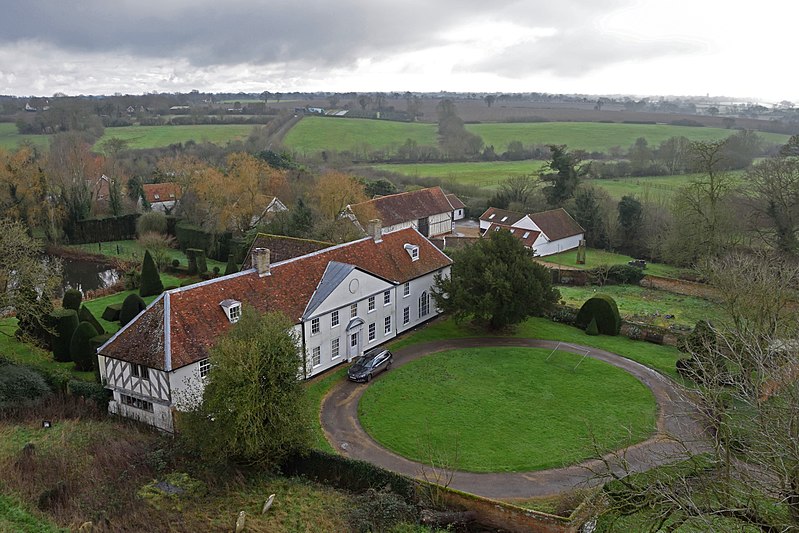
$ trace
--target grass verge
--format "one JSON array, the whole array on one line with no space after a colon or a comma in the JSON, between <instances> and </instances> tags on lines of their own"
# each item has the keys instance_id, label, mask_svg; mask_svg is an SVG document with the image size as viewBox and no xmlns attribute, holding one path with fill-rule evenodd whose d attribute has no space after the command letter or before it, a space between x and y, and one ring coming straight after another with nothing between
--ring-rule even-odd
<instances>
[{"instance_id":1,"label":"grass verge","mask_svg":"<svg viewBox=\"0 0 799 533\"><path fill-rule=\"evenodd\" d=\"M347 365L345 365L319 379L316 379L306 384L306 393L311 404L316 412L316 416L314 420L314 442L313 447L320 450L332 453L338 453L330 444L325 437L324 432L321 426L320 413L321 402L330 389L341 380L346 379Z\"/></svg>"},{"instance_id":2,"label":"grass verge","mask_svg":"<svg viewBox=\"0 0 799 533\"><path fill-rule=\"evenodd\" d=\"M600 266L617 265L627 265L629 261L633 260L633 257L598 249L590 248L586 250L585 264L577 264L577 250L575 249L547 256L541 258L542 261L580 269L582 270L595 268ZM648 263L643 273L651 275L670 278L678 278L682 271L682 269L669 265L656 263Z\"/></svg>"}]
</instances>

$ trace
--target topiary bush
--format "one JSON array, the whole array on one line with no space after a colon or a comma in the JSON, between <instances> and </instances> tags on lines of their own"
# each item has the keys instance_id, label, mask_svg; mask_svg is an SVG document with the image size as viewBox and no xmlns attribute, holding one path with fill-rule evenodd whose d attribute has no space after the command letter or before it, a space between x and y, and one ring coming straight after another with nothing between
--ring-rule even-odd
<instances>
[{"instance_id":1,"label":"topiary bush","mask_svg":"<svg viewBox=\"0 0 799 533\"><path fill-rule=\"evenodd\" d=\"M95 361L96 359L97 350L110 339L113 335L110 333L104 333L94 337L90 339L89 343L92 351L95 355ZM95 372L95 380L100 384L101 380L99 367L96 363L93 368Z\"/></svg>"},{"instance_id":2,"label":"topiary bush","mask_svg":"<svg viewBox=\"0 0 799 533\"><path fill-rule=\"evenodd\" d=\"M608 279L616 283L623 284L637 284L642 280L645 275L644 271L641 268L625 264L617 264L609 267L608 272Z\"/></svg>"},{"instance_id":3,"label":"topiary bush","mask_svg":"<svg viewBox=\"0 0 799 533\"><path fill-rule=\"evenodd\" d=\"M53 327L53 335L51 340L51 344L55 361L66 362L71 361L70 354L70 344L72 336L79 323L77 312L73 309L61 309L53 311L49 316Z\"/></svg>"},{"instance_id":4,"label":"topiary bush","mask_svg":"<svg viewBox=\"0 0 799 533\"><path fill-rule=\"evenodd\" d=\"M99 322L85 305L82 305L78 313L78 317L80 322L88 322L94 327L98 334L102 334L106 332Z\"/></svg>"},{"instance_id":5,"label":"topiary bush","mask_svg":"<svg viewBox=\"0 0 799 533\"><path fill-rule=\"evenodd\" d=\"M227 263L225 268L224 275L227 275L235 273L239 271L238 265L236 264L234 254L229 254Z\"/></svg>"},{"instance_id":6,"label":"topiary bush","mask_svg":"<svg viewBox=\"0 0 799 533\"><path fill-rule=\"evenodd\" d=\"M73 333L70 344L70 352L72 360L75 362L76 369L80 371L91 371L95 367L96 355L92 350L90 340L98 335L97 331L91 323L87 322L80 322L78 326Z\"/></svg>"},{"instance_id":7,"label":"topiary bush","mask_svg":"<svg viewBox=\"0 0 799 533\"><path fill-rule=\"evenodd\" d=\"M132 293L123 301L119 318L121 326L124 326L132 320L141 312L146 308L146 304L139 295Z\"/></svg>"},{"instance_id":8,"label":"topiary bush","mask_svg":"<svg viewBox=\"0 0 799 533\"><path fill-rule=\"evenodd\" d=\"M598 294L585 302L578 313L576 319L576 324L583 329L587 328L592 319L595 319L599 334L615 336L619 333L621 326L621 318L615 301L612 297L602 294Z\"/></svg>"},{"instance_id":9,"label":"topiary bush","mask_svg":"<svg viewBox=\"0 0 799 533\"><path fill-rule=\"evenodd\" d=\"M82 299L82 295L81 291L71 288L66 290L62 299L62 307L65 309L72 309L76 311L76 312L80 310Z\"/></svg>"},{"instance_id":10,"label":"topiary bush","mask_svg":"<svg viewBox=\"0 0 799 533\"><path fill-rule=\"evenodd\" d=\"M114 322L119 320L121 309L122 304L111 304L106 307L101 317L105 320L110 322Z\"/></svg>"},{"instance_id":11,"label":"topiary bush","mask_svg":"<svg viewBox=\"0 0 799 533\"><path fill-rule=\"evenodd\" d=\"M142 265L141 276L141 281L139 291L139 295L144 297L161 294L164 289L158 270L152 257L148 249L145 253Z\"/></svg>"},{"instance_id":12,"label":"topiary bush","mask_svg":"<svg viewBox=\"0 0 799 533\"><path fill-rule=\"evenodd\" d=\"M13 364L0 360L0 411L10 408L27 405L50 393L51 389L42 375L31 368L25 366Z\"/></svg>"},{"instance_id":13,"label":"topiary bush","mask_svg":"<svg viewBox=\"0 0 799 533\"><path fill-rule=\"evenodd\" d=\"M586 328L586 334L591 336L595 336L599 335L599 332L597 324L596 317L593 317Z\"/></svg>"}]
</instances>

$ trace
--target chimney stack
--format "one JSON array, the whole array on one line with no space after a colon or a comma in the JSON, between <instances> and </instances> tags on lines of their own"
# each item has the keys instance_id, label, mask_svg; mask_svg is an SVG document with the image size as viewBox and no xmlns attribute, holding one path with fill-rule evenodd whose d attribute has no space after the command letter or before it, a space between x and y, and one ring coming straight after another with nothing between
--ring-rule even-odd
<instances>
[{"instance_id":1,"label":"chimney stack","mask_svg":"<svg viewBox=\"0 0 799 533\"><path fill-rule=\"evenodd\" d=\"M252 264L260 277L270 275L270 250L266 248L255 248L252 253Z\"/></svg>"},{"instance_id":2,"label":"chimney stack","mask_svg":"<svg viewBox=\"0 0 799 533\"><path fill-rule=\"evenodd\" d=\"M382 223L380 219L374 219L369 221L369 225L371 229L371 234L376 244L377 243L382 242Z\"/></svg>"}]
</instances>

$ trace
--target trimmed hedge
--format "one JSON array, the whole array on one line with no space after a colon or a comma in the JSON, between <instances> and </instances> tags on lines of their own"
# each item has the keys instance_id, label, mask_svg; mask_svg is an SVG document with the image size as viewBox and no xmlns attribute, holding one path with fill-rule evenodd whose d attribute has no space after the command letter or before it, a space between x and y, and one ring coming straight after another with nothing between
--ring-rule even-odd
<instances>
[{"instance_id":1,"label":"trimmed hedge","mask_svg":"<svg viewBox=\"0 0 799 533\"><path fill-rule=\"evenodd\" d=\"M585 331L587 335L591 336L595 336L599 335L599 332L597 324L596 319L594 316L589 323Z\"/></svg>"},{"instance_id":2,"label":"trimmed hedge","mask_svg":"<svg viewBox=\"0 0 799 533\"><path fill-rule=\"evenodd\" d=\"M111 322L119 321L122 304L117 303L108 305L104 311L101 317L105 320Z\"/></svg>"},{"instance_id":3,"label":"trimmed hedge","mask_svg":"<svg viewBox=\"0 0 799 533\"><path fill-rule=\"evenodd\" d=\"M585 330L588 326L592 319L595 319L599 333L613 336L618 335L621 327L621 318L615 301L612 297L602 294L598 294L585 302L578 313L576 318L576 322L578 326Z\"/></svg>"},{"instance_id":4,"label":"trimmed hedge","mask_svg":"<svg viewBox=\"0 0 799 533\"><path fill-rule=\"evenodd\" d=\"M227 275L239 272L239 268L235 260L234 254L230 253L228 259L225 270L224 275Z\"/></svg>"},{"instance_id":5,"label":"trimmed hedge","mask_svg":"<svg viewBox=\"0 0 799 533\"><path fill-rule=\"evenodd\" d=\"M164 289L158 270L152 257L148 249L147 251L146 249L142 265L140 286L139 291L139 295L144 297L161 294Z\"/></svg>"},{"instance_id":6,"label":"trimmed hedge","mask_svg":"<svg viewBox=\"0 0 799 533\"><path fill-rule=\"evenodd\" d=\"M81 291L71 288L66 290L62 299L62 309L72 309L76 311L76 312L80 310L82 299L82 295Z\"/></svg>"},{"instance_id":7,"label":"trimmed hedge","mask_svg":"<svg viewBox=\"0 0 799 533\"><path fill-rule=\"evenodd\" d=\"M207 264L204 250L191 248L184 250L188 260L188 274L191 275L201 274L207 272Z\"/></svg>"},{"instance_id":8,"label":"trimmed hedge","mask_svg":"<svg viewBox=\"0 0 799 533\"><path fill-rule=\"evenodd\" d=\"M94 327L98 334L102 334L106 332L99 322L85 305L82 305L78 313L78 317L80 322L88 322Z\"/></svg>"},{"instance_id":9,"label":"trimmed hedge","mask_svg":"<svg viewBox=\"0 0 799 533\"><path fill-rule=\"evenodd\" d=\"M51 341L54 359L59 362L67 362L71 361L70 354L70 344L72 336L77 328L79 323L77 312L73 309L60 309L52 312L49 316L52 322L54 334Z\"/></svg>"},{"instance_id":10,"label":"trimmed hedge","mask_svg":"<svg viewBox=\"0 0 799 533\"><path fill-rule=\"evenodd\" d=\"M106 389L102 384L78 380L70 380L67 385L68 392L73 395L79 396L94 402L103 410L107 410L112 394L110 390Z\"/></svg>"},{"instance_id":11,"label":"trimmed hedge","mask_svg":"<svg viewBox=\"0 0 799 533\"><path fill-rule=\"evenodd\" d=\"M80 220L72 224L70 224L65 228L70 244L78 244L104 242L120 240L136 239L136 222L140 215L139 213L135 213L116 217L110 217Z\"/></svg>"},{"instance_id":12,"label":"trimmed hedge","mask_svg":"<svg viewBox=\"0 0 799 533\"><path fill-rule=\"evenodd\" d=\"M134 293L126 297L122 304L119 319L121 326L124 326L132 320L146 308L146 304L140 296Z\"/></svg>"},{"instance_id":13,"label":"trimmed hedge","mask_svg":"<svg viewBox=\"0 0 799 533\"><path fill-rule=\"evenodd\" d=\"M233 237L231 232L227 232L220 234L214 234L207 232L201 228L185 222L178 222L175 227L175 233L179 248L184 251L188 249L202 249L207 255L207 256L220 261L225 261L230 253L237 253L237 242Z\"/></svg>"},{"instance_id":14,"label":"trimmed hedge","mask_svg":"<svg viewBox=\"0 0 799 533\"><path fill-rule=\"evenodd\" d=\"M320 481L335 487L355 492L361 492L371 488L380 490L387 486L395 493L410 501L416 501L416 482L410 478L384 469L373 464L317 450L308 450L307 452L289 457L282 465L281 470L286 475L300 475L310 479Z\"/></svg>"},{"instance_id":15,"label":"trimmed hedge","mask_svg":"<svg viewBox=\"0 0 799 533\"><path fill-rule=\"evenodd\" d=\"M93 370L96 365L96 357L95 353L92 349L90 340L99 334L90 322L80 322L73 334L70 344L70 352L72 359L75 363L77 371L88 371Z\"/></svg>"}]
</instances>

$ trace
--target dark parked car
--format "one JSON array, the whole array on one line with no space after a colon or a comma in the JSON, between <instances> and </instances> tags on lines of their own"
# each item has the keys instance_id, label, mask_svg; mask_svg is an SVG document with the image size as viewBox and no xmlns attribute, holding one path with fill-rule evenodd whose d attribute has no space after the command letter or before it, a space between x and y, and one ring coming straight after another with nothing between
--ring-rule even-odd
<instances>
[{"instance_id":1,"label":"dark parked car","mask_svg":"<svg viewBox=\"0 0 799 533\"><path fill-rule=\"evenodd\" d=\"M388 350L383 349L367 353L357 360L348 370L348 378L353 381L358 382L367 382L371 380L373 376L382 371L390 368L393 361L393 354Z\"/></svg>"}]
</instances>

